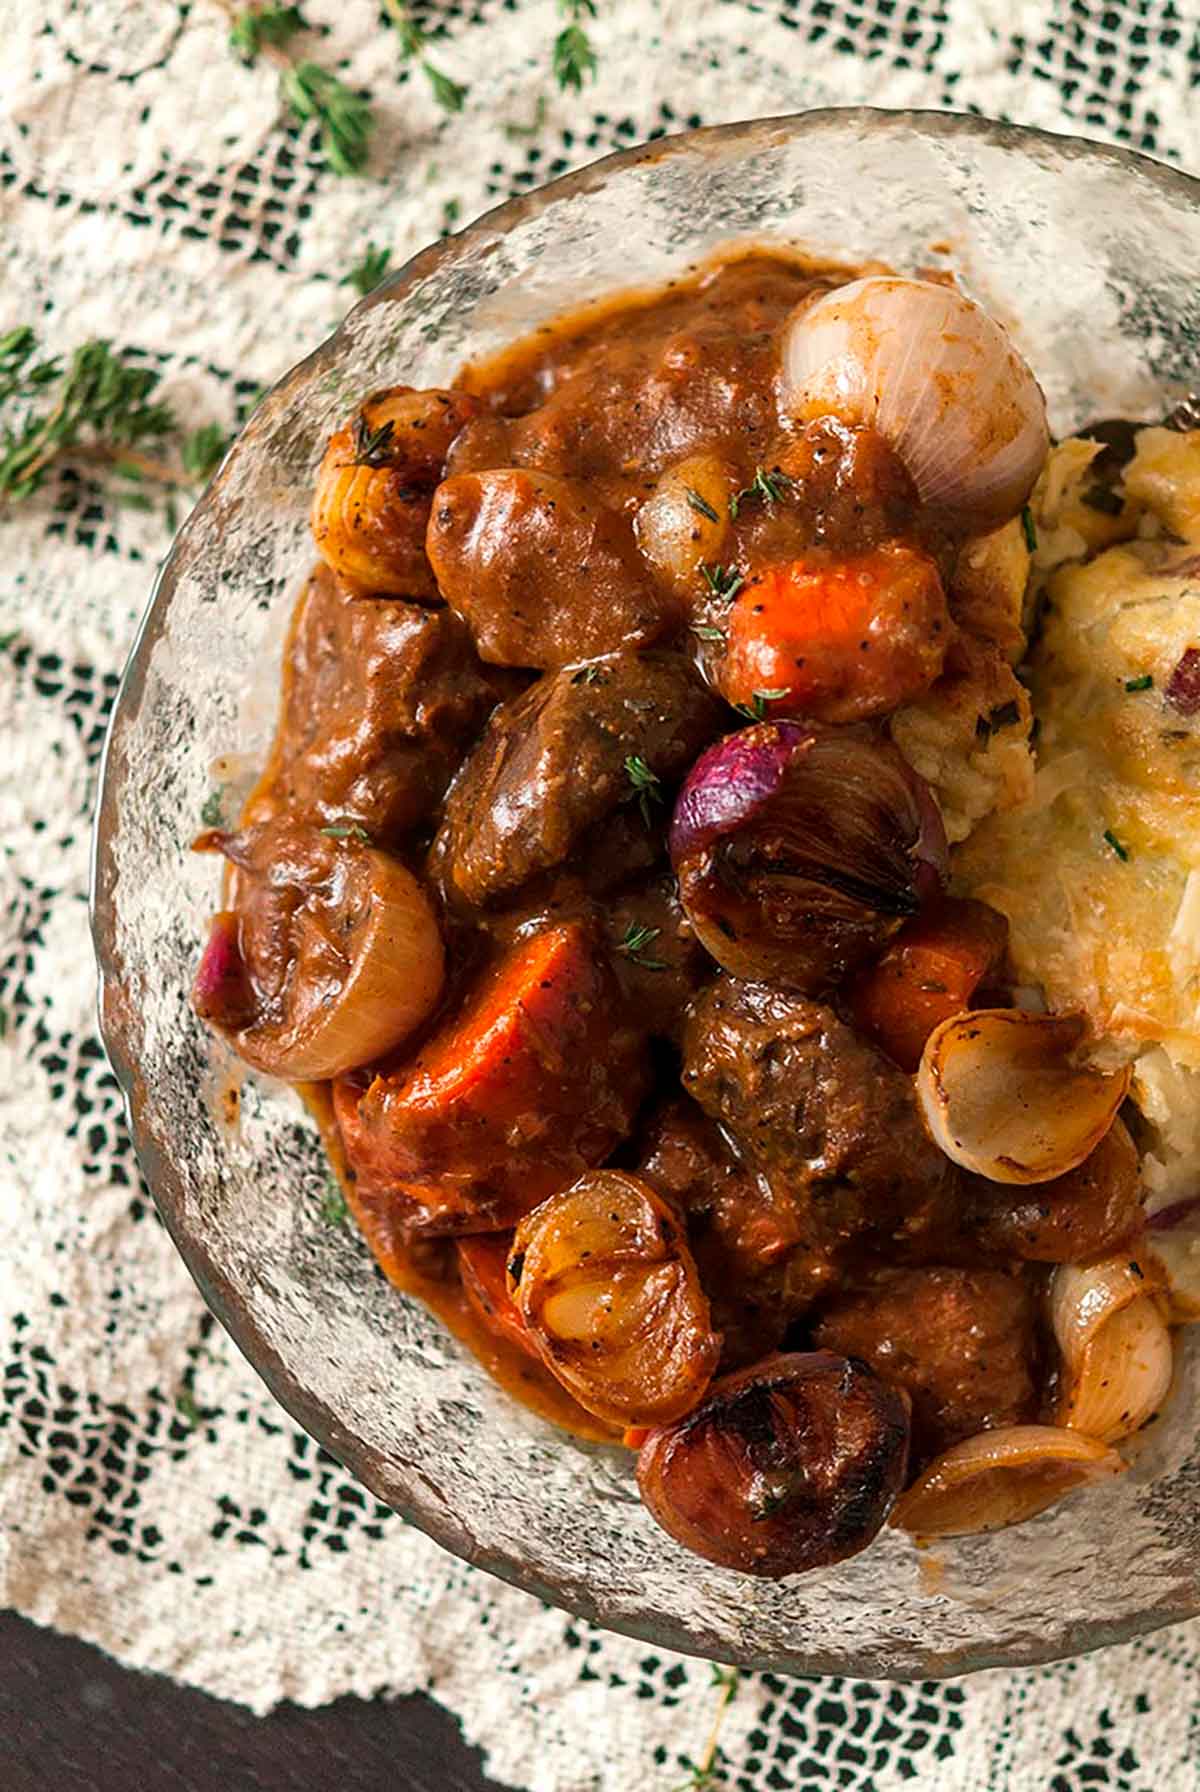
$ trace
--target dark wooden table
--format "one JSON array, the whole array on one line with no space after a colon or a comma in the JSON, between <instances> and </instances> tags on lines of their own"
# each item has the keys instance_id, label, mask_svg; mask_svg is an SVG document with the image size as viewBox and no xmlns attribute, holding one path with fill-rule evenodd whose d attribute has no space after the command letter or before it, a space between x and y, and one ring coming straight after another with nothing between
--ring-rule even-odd
<instances>
[{"instance_id":1,"label":"dark wooden table","mask_svg":"<svg viewBox=\"0 0 1200 1792\"><path fill-rule=\"evenodd\" d=\"M0 1787L5 1792L499 1792L481 1773L478 1751L466 1747L453 1717L422 1695L386 1702L345 1698L314 1712L287 1705L265 1719L160 1678L129 1672L89 1645L35 1627L10 1614L0 1614Z\"/></svg>"}]
</instances>

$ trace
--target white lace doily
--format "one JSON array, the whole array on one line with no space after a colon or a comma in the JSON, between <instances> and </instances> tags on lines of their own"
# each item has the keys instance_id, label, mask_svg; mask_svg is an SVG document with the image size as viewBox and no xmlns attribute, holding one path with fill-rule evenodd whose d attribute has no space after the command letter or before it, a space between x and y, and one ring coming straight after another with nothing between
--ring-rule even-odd
<instances>
[{"instance_id":1,"label":"white lace doily","mask_svg":"<svg viewBox=\"0 0 1200 1792\"><path fill-rule=\"evenodd\" d=\"M105 718L165 540L160 517L118 509L68 475L0 525L0 1516L0 1603L251 1707L425 1687L458 1715L495 1776L530 1792L667 1792L702 1746L716 1695L708 1667L592 1630L454 1561L366 1496L286 1418L206 1314L143 1190L96 1029L86 896L89 821ZM60 0L52 10L1 0L0 179L4 297L0 327L30 320L57 351L97 334L134 347L163 367L166 394L189 421L232 420L239 399L275 377L327 333L349 300L339 281L373 240L401 262L444 227L608 150L685 127L833 102L955 107L1115 140L1200 167L1200 30L1171 0L601 0L592 26L600 74L577 98L552 89L547 60L559 19L551 0L473 0L412 8L426 26L445 25L436 60L471 89L461 116L440 113L419 74L398 74L396 42L372 0L307 0L317 57L372 93L379 119L369 178L340 180L326 170L312 135L282 121L274 71L238 65L214 0ZM722 1731L726 1786L887 1792L916 1782L946 1792L1193 1792L1200 1747L1198 1624L1081 1661L936 1685L746 1679Z\"/></svg>"}]
</instances>

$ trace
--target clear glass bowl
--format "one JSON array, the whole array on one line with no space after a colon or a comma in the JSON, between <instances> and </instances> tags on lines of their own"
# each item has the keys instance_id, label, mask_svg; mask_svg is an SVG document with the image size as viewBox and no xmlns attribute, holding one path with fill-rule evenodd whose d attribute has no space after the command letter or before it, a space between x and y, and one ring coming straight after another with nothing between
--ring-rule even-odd
<instances>
[{"instance_id":1,"label":"clear glass bowl","mask_svg":"<svg viewBox=\"0 0 1200 1792\"><path fill-rule=\"evenodd\" d=\"M838 259L882 258L901 270L947 265L1013 329L1044 384L1058 430L1103 414L1153 415L1195 382L1200 323L1200 182L1131 153L967 117L850 109L701 131L615 156L503 207L418 257L366 301L263 402L181 534L156 586L113 717L97 823L93 909L105 1039L126 1092L140 1159L165 1221L211 1307L287 1409L375 1493L456 1553L572 1611L665 1646L776 1671L928 1676L1052 1658L1200 1613L1200 1442L1196 1433L1198 1340L1187 1347L1169 1420L1147 1435L1131 1473L1014 1530L919 1551L895 1532L841 1567L777 1584L744 1579L684 1553L655 1527L638 1501L628 1454L577 1444L514 1404L425 1309L387 1288L357 1237L319 1222L325 1165L315 1131L292 1092L251 1077L231 1125L227 1098L241 1071L190 1012L188 989L216 887L213 863L187 851L215 773L241 789L263 761L275 719L282 640L294 596L312 554L307 528L310 482L329 428L364 391L396 379L425 386L593 294L663 279L732 240L797 244Z\"/></svg>"}]
</instances>

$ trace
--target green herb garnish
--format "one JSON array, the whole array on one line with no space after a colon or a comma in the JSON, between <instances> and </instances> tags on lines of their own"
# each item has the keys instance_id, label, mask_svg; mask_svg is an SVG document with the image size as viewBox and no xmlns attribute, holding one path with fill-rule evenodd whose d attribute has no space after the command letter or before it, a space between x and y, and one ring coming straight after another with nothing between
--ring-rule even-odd
<instances>
[{"instance_id":1,"label":"green herb garnish","mask_svg":"<svg viewBox=\"0 0 1200 1792\"><path fill-rule=\"evenodd\" d=\"M307 28L299 6L293 5L265 4L260 7L249 8L233 17L230 35L230 45L251 66L265 46L280 47L299 31Z\"/></svg>"},{"instance_id":2,"label":"green herb garnish","mask_svg":"<svg viewBox=\"0 0 1200 1792\"><path fill-rule=\"evenodd\" d=\"M756 469L751 484L734 494L729 501L729 515L731 520L736 520L742 504L758 497L767 505L778 503L795 482L779 468L768 471L760 465Z\"/></svg>"},{"instance_id":3,"label":"green herb garnish","mask_svg":"<svg viewBox=\"0 0 1200 1792\"><path fill-rule=\"evenodd\" d=\"M698 571L714 597L723 602L731 602L744 583L744 577L733 565L726 567L718 563L701 562Z\"/></svg>"},{"instance_id":4,"label":"green herb garnish","mask_svg":"<svg viewBox=\"0 0 1200 1792\"><path fill-rule=\"evenodd\" d=\"M561 89L580 92L586 78L594 76L598 64L590 38L580 21L596 18L595 0L558 0L558 11L568 22L554 40L552 58L554 76Z\"/></svg>"},{"instance_id":5,"label":"green herb garnish","mask_svg":"<svg viewBox=\"0 0 1200 1792\"><path fill-rule=\"evenodd\" d=\"M1038 542L1037 530L1032 511L1029 505L1025 505L1021 512L1021 522L1025 543L1030 554L1034 554L1037 550Z\"/></svg>"},{"instance_id":6,"label":"green herb garnish","mask_svg":"<svg viewBox=\"0 0 1200 1792\"><path fill-rule=\"evenodd\" d=\"M361 261L339 281L339 285L351 285L361 296L365 296L381 283L388 269L391 259L391 247L377 247L373 242L368 242Z\"/></svg>"},{"instance_id":7,"label":"green herb garnish","mask_svg":"<svg viewBox=\"0 0 1200 1792\"><path fill-rule=\"evenodd\" d=\"M689 631L705 642L720 643L725 643L727 639L726 630L716 625L702 624L693 624Z\"/></svg>"},{"instance_id":8,"label":"green herb garnish","mask_svg":"<svg viewBox=\"0 0 1200 1792\"><path fill-rule=\"evenodd\" d=\"M352 838L364 844L372 845L372 836L358 821L347 821L322 827L319 831L324 836L340 840Z\"/></svg>"},{"instance_id":9,"label":"green herb garnish","mask_svg":"<svg viewBox=\"0 0 1200 1792\"><path fill-rule=\"evenodd\" d=\"M331 1227L344 1224L349 1216L349 1209L341 1186L333 1175L329 1174L326 1179L325 1187L320 1208L320 1218L324 1224Z\"/></svg>"},{"instance_id":10,"label":"green herb garnish","mask_svg":"<svg viewBox=\"0 0 1200 1792\"><path fill-rule=\"evenodd\" d=\"M734 705L735 710L753 722L760 722L766 719L768 704L781 700L790 694L786 687L760 690L754 692L751 703Z\"/></svg>"},{"instance_id":11,"label":"green herb garnish","mask_svg":"<svg viewBox=\"0 0 1200 1792\"><path fill-rule=\"evenodd\" d=\"M616 950L647 970L656 971L668 969L666 961L645 955L646 950L661 933L661 928L642 926L631 922Z\"/></svg>"},{"instance_id":12,"label":"green herb garnish","mask_svg":"<svg viewBox=\"0 0 1200 1792\"><path fill-rule=\"evenodd\" d=\"M719 522L719 515L715 508L697 491L691 487L685 487L685 495L687 503L692 509L713 522Z\"/></svg>"},{"instance_id":13,"label":"green herb garnish","mask_svg":"<svg viewBox=\"0 0 1200 1792\"><path fill-rule=\"evenodd\" d=\"M573 673L570 681L572 685L602 685L607 683L609 679L609 673L606 668L596 665L589 665L580 668Z\"/></svg>"},{"instance_id":14,"label":"green herb garnish","mask_svg":"<svg viewBox=\"0 0 1200 1792\"><path fill-rule=\"evenodd\" d=\"M229 443L229 436L222 426L214 422L199 427L191 432L182 443L181 456L186 473L197 483L207 483L223 458Z\"/></svg>"},{"instance_id":15,"label":"green herb garnish","mask_svg":"<svg viewBox=\"0 0 1200 1792\"><path fill-rule=\"evenodd\" d=\"M169 407L154 397L160 378L158 370L133 363L106 341L89 341L75 351L65 371L59 359L36 360L37 342L32 328L23 325L0 339L0 405L7 411L0 422L0 497L19 501L40 488L51 468L69 460L108 466L136 467L139 477L151 476L166 482L184 482L167 468L130 452L145 442L158 443L175 431L176 420Z\"/></svg>"},{"instance_id":16,"label":"green herb garnish","mask_svg":"<svg viewBox=\"0 0 1200 1792\"><path fill-rule=\"evenodd\" d=\"M1154 683L1153 675L1144 674L1125 681L1124 688L1127 693L1131 693L1143 691L1152 687Z\"/></svg>"},{"instance_id":17,"label":"green herb garnish","mask_svg":"<svg viewBox=\"0 0 1200 1792\"><path fill-rule=\"evenodd\" d=\"M333 72L310 60L286 67L282 76L282 97L299 120L319 124L322 152L333 171L342 175L358 174L366 165L374 119L368 98L350 88Z\"/></svg>"},{"instance_id":18,"label":"green herb garnish","mask_svg":"<svg viewBox=\"0 0 1200 1792\"><path fill-rule=\"evenodd\" d=\"M360 411L355 418L353 428L354 464L379 469L389 466L396 448L394 438L395 430L394 421L389 419L373 431L364 413Z\"/></svg>"},{"instance_id":19,"label":"green herb garnish","mask_svg":"<svg viewBox=\"0 0 1200 1792\"><path fill-rule=\"evenodd\" d=\"M432 62L425 53L429 39L413 19L408 6L403 0L384 0L385 9L397 34L402 61L417 62L427 80L436 103L450 114L460 112L469 91L468 87L454 81Z\"/></svg>"},{"instance_id":20,"label":"green herb garnish","mask_svg":"<svg viewBox=\"0 0 1200 1792\"><path fill-rule=\"evenodd\" d=\"M647 828L652 827L652 804L664 801L659 777L640 756L630 755L624 759L624 769L634 792Z\"/></svg>"},{"instance_id":21,"label":"green herb garnish","mask_svg":"<svg viewBox=\"0 0 1200 1792\"><path fill-rule=\"evenodd\" d=\"M1106 829L1102 837L1122 862L1127 862L1130 857L1129 851L1120 841L1112 830Z\"/></svg>"},{"instance_id":22,"label":"green herb garnish","mask_svg":"<svg viewBox=\"0 0 1200 1792\"><path fill-rule=\"evenodd\" d=\"M180 1389L175 1400L175 1409L179 1417L189 1426L194 1428L202 1422L202 1414L191 1389L185 1386Z\"/></svg>"}]
</instances>

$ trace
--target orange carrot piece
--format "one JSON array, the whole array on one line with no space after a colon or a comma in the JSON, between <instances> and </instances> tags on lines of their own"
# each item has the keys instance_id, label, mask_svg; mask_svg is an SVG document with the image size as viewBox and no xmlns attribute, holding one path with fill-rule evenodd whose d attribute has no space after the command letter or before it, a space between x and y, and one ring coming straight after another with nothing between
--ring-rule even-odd
<instances>
[{"instance_id":1,"label":"orange carrot piece","mask_svg":"<svg viewBox=\"0 0 1200 1792\"><path fill-rule=\"evenodd\" d=\"M361 1099L335 1089L335 1106L351 1165L368 1186L392 1190L405 1203L404 1224L431 1230L474 1232L501 1229L606 1156L631 1126L646 1080L644 1040L624 1022L612 974L593 950L583 926L570 924L545 929L511 947L460 1010L438 1030L411 1064L395 1074L376 1077Z\"/></svg>"},{"instance_id":2,"label":"orange carrot piece","mask_svg":"<svg viewBox=\"0 0 1200 1792\"><path fill-rule=\"evenodd\" d=\"M892 939L879 959L850 985L847 999L850 1016L858 1031L873 1039L904 1070L915 1072L928 1037L941 1022L966 1009L979 984L1002 963L1007 947L1008 929L1006 918L982 902L948 898L909 921Z\"/></svg>"},{"instance_id":3,"label":"orange carrot piece","mask_svg":"<svg viewBox=\"0 0 1200 1792\"><path fill-rule=\"evenodd\" d=\"M537 1361L541 1359L521 1315L508 1292L506 1280L507 1263L512 1237L511 1231L500 1234L481 1234L459 1238L456 1245L463 1289L473 1309L488 1328L510 1344Z\"/></svg>"},{"instance_id":4,"label":"orange carrot piece","mask_svg":"<svg viewBox=\"0 0 1200 1792\"><path fill-rule=\"evenodd\" d=\"M720 664L720 691L732 704L764 709L769 717L800 715L836 724L884 714L923 693L939 674L953 630L936 565L927 555L903 543L892 542L871 551L836 560L814 555L766 568L744 586L728 617L726 652Z\"/></svg>"}]
</instances>

